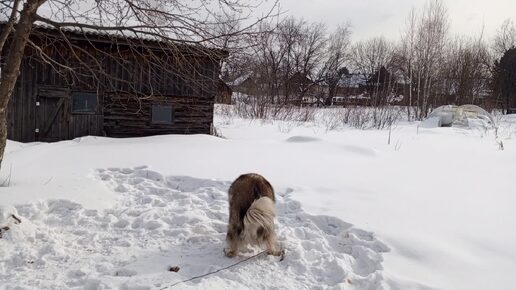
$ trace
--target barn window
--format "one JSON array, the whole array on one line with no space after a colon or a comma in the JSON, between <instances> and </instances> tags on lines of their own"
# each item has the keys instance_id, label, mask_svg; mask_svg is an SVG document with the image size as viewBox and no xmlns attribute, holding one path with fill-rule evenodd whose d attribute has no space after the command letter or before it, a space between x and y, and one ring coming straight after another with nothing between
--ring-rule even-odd
<instances>
[{"instance_id":1,"label":"barn window","mask_svg":"<svg viewBox=\"0 0 516 290\"><path fill-rule=\"evenodd\" d=\"M72 112L75 113L96 113L97 109L97 95L96 93L88 92L73 92L71 96L72 100Z\"/></svg>"},{"instance_id":2,"label":"barn window","mask_svg":"<svg viewBox=\"0 0 516 290\"><path fill-rule=\"evenodd\" d=\"M172 124L173 122L173 110L172 106L168 105L152 105L152 113L151 115L152 119L152 123L168 124Z\"/></svg>"}]
</instances>

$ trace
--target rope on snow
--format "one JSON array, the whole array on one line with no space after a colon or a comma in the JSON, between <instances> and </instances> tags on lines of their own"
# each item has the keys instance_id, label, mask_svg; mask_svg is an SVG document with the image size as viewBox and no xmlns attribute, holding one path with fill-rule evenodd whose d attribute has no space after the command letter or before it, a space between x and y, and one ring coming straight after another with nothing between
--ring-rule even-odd
<instances>
[{"instance_id":1,"label":"rope on snow","mask_svg":"<svg viewBox=\"0 0 516 290\"><path fill-rule=\"evenodd\" d=\"M263 251L258 253L254 255L230 265L202 275L192 277L188 279L177 282L168 286L166 286L159 289L161 290L165 290L163 289L171 288L179 284L182 284L190 281L208 276L219 272L233 267L238 265L249 260L257 257L267 252L266 251L266 250ZM283 258L284 253L283 250L280 262Z\"/></svg>"}]
</instances>

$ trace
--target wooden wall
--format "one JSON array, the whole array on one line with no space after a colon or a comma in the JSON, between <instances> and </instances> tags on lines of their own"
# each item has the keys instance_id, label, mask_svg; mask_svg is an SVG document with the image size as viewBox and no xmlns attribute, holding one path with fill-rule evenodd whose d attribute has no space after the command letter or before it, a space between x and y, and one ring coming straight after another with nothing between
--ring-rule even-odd
<instances>
[{"instance_id":1,"label":"wooden wall","mask_svg":"<svg viewBox=\"0 0 516 290\"><path fill-rule=\"evenodd\" d=\"M213 97L201 97L167 96L136 97L132 95L117 93L106 93L104 96L104 128L107 136L120 137L145 136L163 134L209 134L213 118L213 105L214 101ZM167 105L171 105L173 110L173 124L153 124L151 121L151 104Z\"/></svg>"},{"instance_id":2,"label":"wooden wall","mask_svg":"<svg viewBox=\"0 0 516 290\"><path fill-rule=\"evenodd\" d=\"M81 35L72 35L71 40L85 52L73 51L50 33L44 37L32 39L53 59L73 68L73 72L45 62L36 50L27 49L13 96L9 105L8 139L24 142L65 140L87 135L122 137L143 136L161 134L209 134L213 118L213 105L216 92L220 63L212 58L183 55L180 63L177 59L163 54L159 64L143 60L145 53L135 54L132 47L111 43L105 35L99 42L81 40ZM95 91L98 95L98 110L92 114L77 114L71 112L71 93L76 91ZM152 104L163 104L172 105L174 112L174 122L170 124L152 124L150 111Z\"/></svg>"},{"instance_id":3,"label":"wooden wall","mask_svg":"<svg viewBox=\"0 0 516 290\"><path fill-rule=\"evenodd\" d=\"M9 105L8 126L8 139L23 142L43 141L50 142L72 139L77 137L89 135L103 136L102 98L99 98L98 111L94 114L71 114L71 91L89 91L97 89L93 86L72 85L50 66L35 57L29 56L22 61L20 74L12 97Z\"/></svg>"}]
</instances>

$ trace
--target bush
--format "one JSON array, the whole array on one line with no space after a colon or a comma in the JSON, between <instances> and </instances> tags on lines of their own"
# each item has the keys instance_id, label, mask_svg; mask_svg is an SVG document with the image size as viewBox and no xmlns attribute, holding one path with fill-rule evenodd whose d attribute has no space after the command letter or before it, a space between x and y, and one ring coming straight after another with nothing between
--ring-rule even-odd
<instances>
[{"instance_id":1,"label":"bush","mask_svg":"<svg viewBox=\"0 0 516 290\"><path fill-rule=\"evenodd\" d=\"M275 104L273 105L264 98L252 97L243 95L238 98L235 105L216 105L216 113L222 116L223 123L230 124L232 117L255 120L270 121L277 120L286 122L280 125L280 130L286 132L303 122L313 122L318 123L325 127L327 131L334 130L346 126L359 129L385 129L390 127L399 121L407 113L405 108L393 106L365 107L324 108L304 107L296 106L288 104L282 105Z\"/></svg>"}]
</instances>

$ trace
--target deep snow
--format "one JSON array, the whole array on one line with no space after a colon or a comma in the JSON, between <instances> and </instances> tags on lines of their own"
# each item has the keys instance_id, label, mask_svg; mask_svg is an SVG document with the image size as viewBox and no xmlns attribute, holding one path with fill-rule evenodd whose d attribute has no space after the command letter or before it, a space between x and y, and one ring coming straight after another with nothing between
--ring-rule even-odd
<instances>
[{"instance_id":1,"label":"deep snow","mask_svg":"<svg viewBox=\"0 0 516 290\"><path fill-rule=\"evenodd\" d=\"M10 229L0 241L2 258L0 280L5 289L14 289L18 286L42 289L67 289L71 288L104 289L114 288L131 289L167 288L179 281L233 264L235 260L224 257L223 252L227 215L227 200L226 193L229 183L189 177L164 176L143 166L133 168L114 168L97 170L97 177L119 194L113 207L103 211L87 209L79 204L66 200L50 200L4 209L3 216ZM363 289L376 289L382 285L380 253L387 248L370 233L357 229L335 218L324 216L310 216L302 211L299 203L290 198L292 190L278 193L278 231L279 239L287 254L283 261L270 257L261 257L194 282L175 285L175 289L206 287L210 288L253 289L316 289L325 286L339 288L349 285ZM11 214L22 217L19 225L10 218ZM166 271L173 266L181 267L178 273Z\"/></svg>"},{"instance_id":2,"label":"deep snow","mask_svg":"<svg viewBox=\"0 0 516 290\"><path fill-rule=\"evenodd\" d=\"M376 289L380 287L397 289L511 289L516 283L516 219L514 215L516 158L516 118L501 120L498 141L503 140L503 152L492 131L451 128L418 128L417 124L400 124L393 129L389 145L387 130L358 130L347 128L329 131L319 123L263 122L217 117L215 126L225 138L207 136L162 136L128 139L88 137L51 144L23 144L8 142L6 158L0 176L2 181L10 175L9 187L0 187L1 225L9 224L10 228L0 240L0 287L22 286L67 288L132 287L148 286L159 288L204 272L221 268L234 262L222 256L222 250L227 212L226 191L230 181L245 172L258 172L266 176L277 189L279 214L278 227L280 241L287 250L287 257L281 263L271 257L251 260L236 267L187 284L195 288L291 288L338 287L346 289ZM8 213L14 213L23 220L17 226ZM180 266L179 273L166 272L168 266Z\"/></svg>"}]
</instances>

